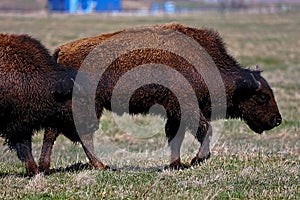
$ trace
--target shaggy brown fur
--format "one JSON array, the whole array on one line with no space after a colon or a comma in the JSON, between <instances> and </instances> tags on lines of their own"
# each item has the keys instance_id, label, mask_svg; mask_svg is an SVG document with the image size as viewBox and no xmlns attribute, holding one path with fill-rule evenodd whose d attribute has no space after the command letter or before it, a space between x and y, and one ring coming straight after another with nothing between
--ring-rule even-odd
<instances>
[{"instance_id":1,"label":"shaggy brown fur","mask_svg":"<svg viewBox=\"0 0 300 200\"><path fill-rule=\"evenodd\" d=\"M155 104L160 104L166 109L167 119L165 129L171 148L171 167L178 168L182 167L180 160L180 148L184 134L185 128L194 130L196 128L195 136L201 144L199 151L196 156L192 161L192 165L201 162L210 156L209 147L209 140L211 133L210 121L211 120L211 108L208 90L200 74L195 71L195 68L183 58L167 51L162 48L134 50L118 57L109 67L101 77L99 83L96 93L96 107L98 116L100 119L103 108L111 110L111 99L113 90L119 79L128 71L138 66L149 63L158 63L163 64L175 69L187 79L192 86L196 94L200 109L200 120L195 123L196 118L193 111L197 110L187 98L186 105L179 105L178 100L171 90L161 85L155 83L142 86L132 94L129 105L129 111L131 114L142 113L148 113L150 108ZM260 75L260 71L254 71L241 67L237 61L228 54L221 38L217 32L206 29L199 29L176 23L171 23L149 27L145 27L145 31L155 31L162 28L176 31L190 37L199 43L208 53L212 58L216 65L222 77L226 91L227 105L227 118L240 118L246 121L250 128L259 133L265 130L271 129L281 123L281 118L274 98L273 93L266 80ZM62 45L56 49L54 56L59 62L73 67L79 69L84 60L93 49L107 39L112 38L119 33L135 30L130 29L117 32L79 40ZM187 118L182 118L180 110L180 106L185 106L189 114ZM121 91L127 92L130 88L125 84ZM122 112L125 108L121 106L113 112ZM179 130L180 123L184 124L184 129ZM122 99L122 94L116 95ZM136 73L137 80L140 75ZM187 94L182 91L183 96ZM101 55L101 50L97 52ZM43 157L40 162L43 163Z\"/></svg>"},{"instance_id":2,"label":"shaggy brown fur","mask_svg":"<svg viewBox=\"0 0 300 200\"><path fill-rule=\"evenodd\" d=\"M81 140L77 135L73 120L71 101L74 80L78 72L73 68L63 66L55 62L45 47L38 41L26 35L0 34L0 122L0 133L10 148L15 149L20 160L25 164L26 170L28 175L35 175L38 171L37 166L32 156L31 147L31 138L34 132L47 127L54 128L67 134L67 137L70 133L77 142Z\"/></svg>"}]
</instances>

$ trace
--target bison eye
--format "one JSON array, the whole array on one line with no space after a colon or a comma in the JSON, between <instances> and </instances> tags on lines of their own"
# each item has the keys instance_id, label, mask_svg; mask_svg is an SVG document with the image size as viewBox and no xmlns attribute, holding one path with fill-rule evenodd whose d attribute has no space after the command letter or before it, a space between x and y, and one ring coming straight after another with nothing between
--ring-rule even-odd
<instances>
[{"instance_id":1,"label":"bison eye","mask_svg":"<svg viewBox=\"0 0 300 200\"><path fill-rule=\"evenodd\" d=\"M258 94L258 103L263 104L265 104L268 100L268 95L264 94L260 94L259 96Z\"/></svg>"}]
</instances>

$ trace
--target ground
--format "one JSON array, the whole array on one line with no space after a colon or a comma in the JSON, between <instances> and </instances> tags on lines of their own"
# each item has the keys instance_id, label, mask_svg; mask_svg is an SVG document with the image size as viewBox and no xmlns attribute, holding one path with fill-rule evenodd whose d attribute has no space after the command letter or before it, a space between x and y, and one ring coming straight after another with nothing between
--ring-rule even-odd
<instances>
[{"instance_id":1,"label":"ground","mask_svg":"<svg viewBox=\"0 0 300 200\"><path fill-rule=\"evenodd\" d=\"M300 161L299 147L300 135L300 57L300 14L296 13L268 14L259 15L238 13L227 13L223 15L215 13L194 14L189 15L144 17L100 15L80 16L65 15L41 16L20 16L0 17L1 32L18 33L26 33L38 39L49 48L51 52L59 45L69 41L129 27L175 21L198 27L208 27L218 30L224 39L230 52L242 65L253 68L256 64L260 65L263 71L262 75L268 80L274 91L283 120L282 125L261 135L254 134L243 122L232 120L214 122L220 137L213 150L211 159L200 166L180 171L162 171L163 166L168 163L167 156L142 156L148 153L163 147L165 143L163 130L154 137L146 140L138 139L123 134L115 124L112 116L109 112L105 112L101 125L101 130L96 134L98 138L109 140L110 144L119 150L106 154L97 149L104 162L117 168L117 171L100 171L85 169L86 157L79 145L75 145L60 135L54 147L51 166L53 173L48 176L41 175L31 178L25 176L25 168L17 158L15 152L9 150L7 146L0 146L0 173L1 199L44 199L48 198L59 199L93 199L97 198L118 199L273 199L300 199L299 175ZM186 150L183 154L183 162L188 163L195 154L197 142L193 139L187 139L188 143L184 145ZM155 123L160 129L163 119L156 117L142 117L138 116L133 119L140 124ZM38 159L42 141L42 131L34 136L33 145L34 157ZM121 119L126 123L128 115ZM135 153L124 154L125 150ZM96 141L96 147L103 144Z\"/></svg>"}]
</instances>

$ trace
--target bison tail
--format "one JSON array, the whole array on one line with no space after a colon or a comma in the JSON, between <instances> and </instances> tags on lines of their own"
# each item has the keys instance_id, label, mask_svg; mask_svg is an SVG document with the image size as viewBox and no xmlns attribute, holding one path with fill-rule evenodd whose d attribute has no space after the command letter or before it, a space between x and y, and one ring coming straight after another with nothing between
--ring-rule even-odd
<instances>
[{"instance_id":1,"label":"bison tail","mask_svg":"<svg viewBox=\"0 0 300 200\"><path fill-rule=\"evenodd\" d=\"M60 48L59 47L55 49L53 55L54 60L58 63L59 63L59 56Z\"/></svg>"}]
</instances>

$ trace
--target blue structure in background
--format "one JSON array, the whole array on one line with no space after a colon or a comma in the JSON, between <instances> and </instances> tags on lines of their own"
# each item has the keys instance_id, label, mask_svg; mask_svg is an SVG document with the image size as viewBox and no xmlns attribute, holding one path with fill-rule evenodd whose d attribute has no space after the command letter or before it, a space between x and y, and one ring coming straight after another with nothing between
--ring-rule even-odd
<instances>
[{"instance_id":1,"label":"blue structure in background","mask_svg":"<svg viewBox=\"0 0 300 200\"><path fill-rule=\"evenodd\" d=\"M96 12L117 12L121 11L121 0L98 0L96 6Z\"/></svg>"},{"instance_id":2,"label":"blue structure in background","mask_svg":"<svg viewBox=\"0 0 300 200\"><path fill-rule=\"evenodd\" d=\"M176 7L174 3L175 2L170 1L166 1L166 2L162 4L160 3L153 3L151 6L151 10L152 14L156 14L163 13L163 12L168 14L172 14L175 13L176 9Z\"/></svg>"},{"instance_id":3,"label":"blue structure in background","mask_svg":"<svg viewBox=\"0 0 300 200\"><path fill-rule=\"evenodd\" d=\"M173 2L172 1L168 1L164 3L164 9L166 13L170 14L175 13L175 6Z\"/></svg>"},{"instance_id":4,"label":"blue structure in background","mask_svg":"<svg viewBox=\"0 0 300 200\"><path fill-rule=\"evenodd\" d=\"M48 0L49 8L50 11L60 12L75 13L82 13L86 14L94 12L117 12L121 11L121 0Z\"/></svg>"}]
</instances>

